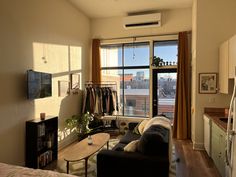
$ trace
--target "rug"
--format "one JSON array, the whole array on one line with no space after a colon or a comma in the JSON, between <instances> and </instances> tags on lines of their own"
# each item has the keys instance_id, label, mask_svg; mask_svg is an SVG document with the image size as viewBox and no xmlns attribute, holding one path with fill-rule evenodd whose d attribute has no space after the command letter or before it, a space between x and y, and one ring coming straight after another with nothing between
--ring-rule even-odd
<instances>
[{"instance_id":1,"label":"rug","mask_svg":"<svg viewBox=\"0 0 236 177\"><path fill-rule=\"evenodd\" d=\"M72 174L80 177L84 177L85 172L84 168L85 164L83 159L82 161L71 163L70 164L70 174ZM96 157L97 153L96 153L90 157L88 161L88 177L96 177ZM169 177L176 177L176 169L175 154L175 150L173 145L172 154L172 158L171 167L169 173ZM60 160L60 158L57 163L57 168L54 170L56 171L64 173L66 172L66 164L64 160ZM109 149L112 149L119 141L119 139L110 139L109 142ZM106 148L106 147L107 146L103 147Z\"/></svg>"}]
</instances>

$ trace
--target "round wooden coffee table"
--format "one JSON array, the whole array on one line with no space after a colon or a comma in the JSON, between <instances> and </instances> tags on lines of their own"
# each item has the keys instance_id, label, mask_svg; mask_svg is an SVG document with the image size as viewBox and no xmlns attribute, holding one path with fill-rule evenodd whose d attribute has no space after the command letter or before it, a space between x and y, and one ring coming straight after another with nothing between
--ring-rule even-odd
<instances>
[{"instance_id":1,"label":"round wooden coffee table","mask_svg":"<svg viewBox=\"0 0 236 177\"><path fill-rule=\"evenodd\" d=\"M64 160L66 161L67 173L69 173L69 163L79 161L84 159L85 161L85 177L87 177L87 168L88 158L92 155L98 151L106 144L107 144L107 150L109 146L108 142L109 144L110 135L107 133L98 133L91 136L93 144L92 145L88 145L88 139L86 138L81 141L70 146L64 153Z\"/></svg>"}]
</instances>

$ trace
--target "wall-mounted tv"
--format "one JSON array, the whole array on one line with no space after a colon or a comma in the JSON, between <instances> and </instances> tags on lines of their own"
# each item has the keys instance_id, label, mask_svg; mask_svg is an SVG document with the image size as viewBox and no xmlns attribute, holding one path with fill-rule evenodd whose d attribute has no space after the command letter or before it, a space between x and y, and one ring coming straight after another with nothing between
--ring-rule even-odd
<instances>
[{"instance_id":1,"label":"wall-mounted tv","mask_svg":"<svg viewBox=\"0 0 236 177\"><path fill-rule=\"evenodd\" d=\"M52 96L52 74L48 73L35 71L31 70L28 70L27 73L27 95L28 99L32 99L43 98Z\"/></svg>"}]
</instances>

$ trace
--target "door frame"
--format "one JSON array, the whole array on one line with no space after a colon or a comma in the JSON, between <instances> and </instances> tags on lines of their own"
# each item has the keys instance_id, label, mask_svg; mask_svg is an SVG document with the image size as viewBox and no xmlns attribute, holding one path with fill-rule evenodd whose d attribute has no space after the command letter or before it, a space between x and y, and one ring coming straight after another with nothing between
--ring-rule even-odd
<instances>
[{"instance_id":1,"label":"door frame","mask_svg":"<svg viewBox=\"0 0 236 177\"><path fill-rule=\"evenodd\" d=\"M165 67L161 68L152 69L152 117L157 116L158 114L158 108L157 110L158 104L158 96L156 91L158 88L158 73L176 73L177 75L177 68L163 68Z\"/></svg>"}]
</instances>

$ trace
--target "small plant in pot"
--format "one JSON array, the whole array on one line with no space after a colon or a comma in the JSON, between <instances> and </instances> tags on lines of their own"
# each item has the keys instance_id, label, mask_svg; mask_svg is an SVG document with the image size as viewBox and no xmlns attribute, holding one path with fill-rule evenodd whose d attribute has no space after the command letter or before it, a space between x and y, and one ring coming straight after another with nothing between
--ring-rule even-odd
<instances>
[{"instance_id":1,"label":"small plant in pot","mask_svg":"<svg viewBox=\"0 0 236 177\"><path fill-rule=\"evenodd\" d=\"M80 140L84 138L86 134L88 134L91 130L88 126L91 120L92 122L93 118L93 114L90 114L88 111L87 113L80 115L74 115L70 118L66 119L65 123L68 128L73 129L75 128L77 134L79 139Z\"/></svg>"}]
</instances>

